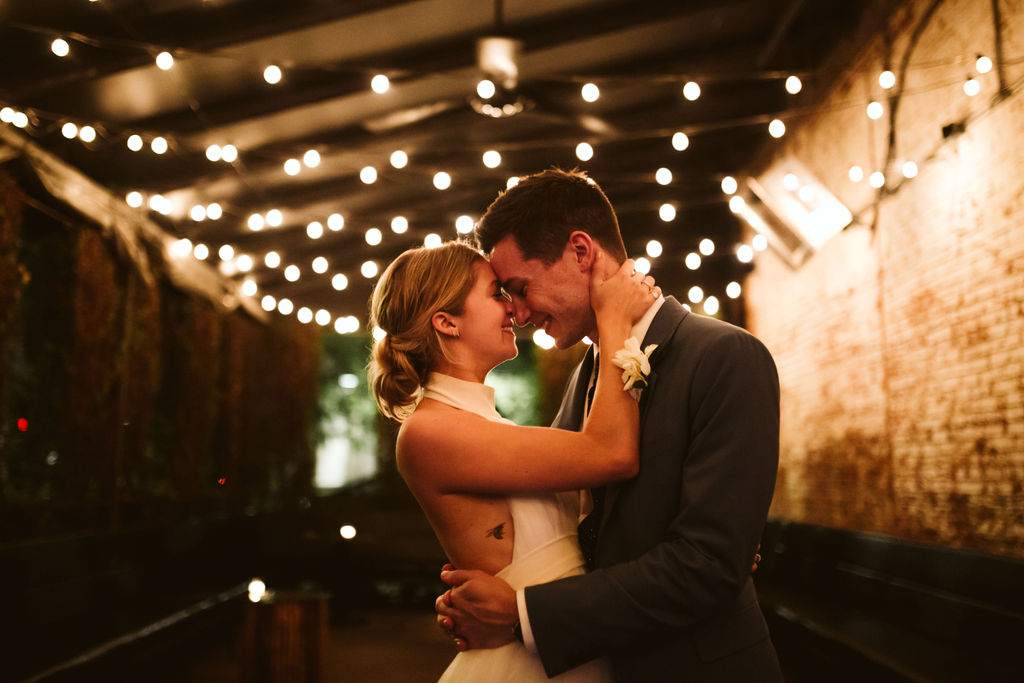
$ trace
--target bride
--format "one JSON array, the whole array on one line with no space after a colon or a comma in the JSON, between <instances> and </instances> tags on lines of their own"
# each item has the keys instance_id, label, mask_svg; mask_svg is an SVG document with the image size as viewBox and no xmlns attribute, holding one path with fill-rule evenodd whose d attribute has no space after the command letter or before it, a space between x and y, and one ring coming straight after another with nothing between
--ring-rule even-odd
<instances>
[{"instance_id":1,"label":"bride","mask_svg":"<svg viewBox=\"0 0 1024 683\"><path fill-rule=\"evenodd\" d=\"M515 589L584 572L584 560L577 544L576 529L581 510L579 490L635 476L638 470L638 412L636 403L621 387L620 370L610 362L600 364L591 411L581 432L514 425L495 411L493 389L482 383L490 369L517 355L512 306L485 257L465 243L450 242L437 249L409 249L392 262L378 281L371 302L371 322L387 333L374 346L370 369L371 383L381 412L402 423L397 440L397 467L426 515L450 561L459 568L482 570L501 577ZM653 280L635 273L629 260L607 280L602 279L605 268L600 252L591 274L591 292L599 338L608 350L622 348L632 326L650 307ZM539 659L515 640L499 648L458 653L441 681L548 681ZM610 668L599 659L558 676L555 681L611 681Z\"/></svg>"}]
</instances>

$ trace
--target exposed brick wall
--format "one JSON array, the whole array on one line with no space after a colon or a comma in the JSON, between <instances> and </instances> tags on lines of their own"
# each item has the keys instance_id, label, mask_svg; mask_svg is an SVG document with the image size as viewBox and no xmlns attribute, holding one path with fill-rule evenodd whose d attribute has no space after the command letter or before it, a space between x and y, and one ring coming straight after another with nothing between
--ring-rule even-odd
<instances>
[{"instance_id":1,"label":"exposed brick wall","mask_svg":"<svg viewBox=\"0 0 1024 683\"><path fill-rule=\"evenodd\" d=\"M978 77L983 90L968 98L960 87L979 52L997 58L991 0L948 0L938 4L913 40L933 0L913 0L887 18L890 48L881 30L863 40L864 49L836 80L821 106L801 120L791 120L777 153L795 156L856 215L854 223L796 270L770 251L759 253L745 287L749 327L768 345L778 362L782 392L782 453L773 516L1024 558L1024 1L1001 0L1004 81L1010 94L1000 101L998 69ZM869 172L882 168L888 154L891 101L883 118L873 122L865 116L866 101L890 97L877 84L877 74L888 64L895 73L913 43L894 124L894 160L913 159L920 165L919 177L899 183L892 168L885 192L848 180L847 171L855 163ZM966 119L965 133L944 140L942 126Z\"/></svg>"}]
</instances>

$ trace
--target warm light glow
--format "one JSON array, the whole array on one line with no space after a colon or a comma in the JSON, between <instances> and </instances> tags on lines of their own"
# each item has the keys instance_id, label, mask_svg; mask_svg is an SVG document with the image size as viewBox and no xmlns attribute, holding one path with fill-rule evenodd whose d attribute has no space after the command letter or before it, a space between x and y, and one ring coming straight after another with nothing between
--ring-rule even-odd
<instances>
[{"instance_id":1,"label":"warm light glow","mask_svg":"<svg viewBox=\"0 0 1024 683\"><path fill-rule=\"evenodd\" d=\"M884 114L884 106L879 101L872 101L867 105L866 112L868 117L873 120L877 120Z\"/></svg>"},{"instance_id":2,"label":"warm light glow","mask_svg":"<svg viewBox=\"0 0 1024 683\"><path fill-rule=\"evenodd\" d=\"M264 310L268 312L273 311L276 307L277 303L275 297L268 294L261 298L261 306Z\"/></svg>"},{"instance_id":3,"label":"warm light glow","mask_svg":"<svg viewBox=\"0 0 1024 683\"><path fill-rule=\"evenodd\" d=\"M780 119L773 119L769 125L769 134L774 138L780 138L786 133L786 126Z\"/></svg>"},{"instance_id":4,"label":"warm light glow","mask_svg":"<svg viewBox=\"0 0 1024 683\"><path fill-rule=\"evenodd\" d=\"M800 183L799 178L795 174L791 173L786 173L783 179L783 185L785 189L792 192L798 190Z\"/></svg>"},{"instance_id":5,"label":"warm light glow","mask_svg":"<svg viewBox=\"0 0 1024 683\"><path fill-rule=\"evenodd\" d=\"M489 79L482 79L477 83L476 92L481 99L489 99L495 95L496 91L495 84Z\"/></svg>"},{"instance_id":6,"label":"warm light glow","mask_svg":"<svg viewBox=\"0 0 1024 683\"><path fill-rule=\"evenodd\" d=\"M260 602L260 601L264 596L266 592L266 586L264 582L258 578L254 578L250 583L248 587L249 600L254 603Z\"/></svg>"},{"instance_id":7,"label":"warm light glow","mask_svg":"<svg viewBox=\"0 0 1024 683\"><path fill-rule=\"evenodd\" d=\"M311 309L307 307L303 306L298 310L297 314L297 318L302 324L307 324L313 320L313 313Z\"/></svg>"},{"instance_id":8,"label":"warm light glow","mask_svg":"<svg viewBox=\"0 0 1024 683\"><path fill-rule=\"evenodd\" d=\"M714 253L715 249L714 243L711 239L703 238L699 243L698 250L701 254L705 256L709 256Z\"/></svg>"},{"instance_id":9,"label":"warm light glow","mask_svg":"<svg viewBox=\"0 0 1024 683\"><path fill-rule=\"evenodd\" d=\"M192 207L189 214L191 219L196 222L200 222L206 219L207 214L205 206L198 204Z\"/></svg>"},{"instance_id":10,"label":"warm light glow","mask_svg":"<svg viewBox=\"0 0 1024 683\"><path fill-rule=\"evenodd\" d=\"M742 196L735 195L730 198L729 203L729 209L734 213L741 213L746 206L746 203Z\"/></svg>"},{"instance_id":11,"label":"warm light glow","mask_svg":"<svg viewBox=\"0 0 1024 683\"><path fill-rule=\"evenodd\" d=\"M70 51L70 47L66 40L62 38L56 38L51 44L51 51L56 55L60 57L64 57L68 55Z\"/></svg>"},{"instance_id":12,"label":"warm light glow","mask_svg":"<svg viewBox=\"0 0 1024 683\"><path fill-rule=\"evenodd\" d=\"M339 532L342 538L349 540L355 537L357 532L354 526L350 525L343 525Z\"/></svg>"},{"instance_id":13,"label":"warm light glow","mask_svg":"<svg viewBox=\"0 0 1024 683\"><path fill-rule=\"evenodd\" d=\"M280 82L282 78L282 72L279 66L273 65L269 65L264 69L263 76L265 81L269 84L276 84Z\"/></svg>"},{"instance_id":14,"label":"warm light glow","mask_svg":"<svg viewBox=\"0 0 1024 683\"><path fill-rule=\"evenodd\" d=\"M223 213L222 208L219 203L214 202L206 206L206 214L208 219L213 220L218 220L222 217Z\"/></svg>"},{"instance_id":15,"label":"warm light glow","mask_svg":"<svg viewBox=\"0 0 1024 683\"><path fill-rule=\"evenodd\" d=\"M332 231L336 232L342 230L345 222L343 216L337 213L333 213L327 217L327 227Z\"/></svg>"},{"instance_id":16,"label":"warm light glow","mask_svg":"<svg viewBox=\"0 0 1024 683\"><path fill-rule=\"evenodd\" d=\"M762 234L755 234L752 240L752 246L755 251L763 251L767 248L768 244L767 237Z\"/></svg>"},{"instance_id":17,"label":"warm light glow","mask_svg":"<svg viewBox=\"0 0 1024 683\"><path fill-rule=\"evenodd\" d=\"M382 94L388 91L390 84L388 77L382 74L378 74L373 77L371 81L371 87L373 91L379 94Z\"/></svg>"},{"instance_id":18,"label":"warm light glow","mask_svg":"<svg viewBox=\"0 0 1024 683\"><path fill-rule=\"evenodd\" d=\"M338 273L333 276L331 282L334 289L338 291L342 291L347 288L348 284L348 278L344 274Z\"/></svg>"},{"instance_id":19,"label":"warm light glow","mask_svg":"<svg viewBox=\"0 0 1024 683\"><path fill-rule=\"evenodd\" d=\"M390 156L390 162L393 167L397 169L404 168L408 163L408 156L403 150L395 150Z\"/></svg>"},{"instance_id":20,"label":"warm light glow","mask_svg":"<svg viewBox=\"0 0 1024 683\"><path fill-rule=\"evenodd\" d=\"M879 171L875 171L870 175L869 180L869 184L874 188L880 188L884 186L885 182L885 177L883 173Z\"/></svg>"},{"instance_id":21,"label":"warm light glow","mask_svg":"<svg viewBox=\"0 0 1024 683\"><path fill-rule=\"evenodd\" d=\"M485 166L489 168L495 168L500 165L502 160L501 155L498 151L492 150L487 150L482 156L482 160Z\"/></svg>"},{"instance_id":22,"label":"warm light glow","mask_svg":"<svg viewBox=\"0 0 1024 683\"><path fill-rule=\"evenodd\" d=\"M731 176L725 176L721 182L722 191L726 194L731 195L735 193L738 189L738 182Z\"/></svg>"},{"instance_id":23,"label":"warm light glow","mask_svg":"<svg viewBox=\"0 0 1024 683\"><path fill-rule=\"evenodd\" d=\"M283 215L281 211L277 209L270 209L266 215L266 224L272 227L279 227L283 222Z\"/></svg>"},{"instance_id":24,"label":"warm light glow","mask_svg":"<svg viewBox=\"0 0 1024 683\"><path fill-rule=\"evenodd\" d=\"M67 139L72 139L76 137L78 133L78 128L76 124L72 122L67 122L62 125L61 131L62 135Z\"/></svg>"},{"instance_id":25,"label":"warm light glow","mask_svg":"<svg viewBox=\"0 0 1024 683\"><path fill-rule=\"evenodd\" d=\"M209 257L209 248L205 244L199 243L194 246L193 251L193 255L197 260L204 261Z\"/></svg>"},{"instance_id":26,"label":"warm light glow","mask_svg":"<svg viewBox=\"0 0 1024 683\"><path fill-rule=\"evenodd\" d=\"M650 272L652 265L648 259L644 257L638 257L634 262L634 270L637 272L642 273L646 275Z\"/></svg>"},{"instance_id":27,"label":"warm light glow","mask_svg":"<svg viewBox=\"0 0 1024 683\"><path fill-rule=\"evenodd\" d=\"M79 129L78 138L87 144L94 141L96 137L96 131L91 125L84 125Z\"/></svg>"},{"instance_id":28,"label":"warm light glow","mask_svg":"<svg viewBox=\"0 0 1024 683\"><path fill-rule=\"evenodd\" d=\"M902 168L902 172L905 178L909 179L913 178L917 176L919 171L918 167L916 163L912 161L908 161L903 164Z\"/></svg>"},{"instance_id":29,"label":"warm light glow","mask_svg":"<svg viewBox=\"0 0 1024 683\"><path fill-rule=\"evenodd\" d=\"M265 226L265 219L261 214L255 213L249 216L247 223L248 228L253 231L257 231L262 230Z\"/></svg>"},{"instance_id":30,"label":"warm light glow","mask_svg":"<svg viewBox=\"0 0 1024 683\"><path fill-rule=\"evenodd\" d=\"M237 148L233 145L229 144L222 147L221 159L225 162L232 163L237 159L238 155Z\"/></svg>"},{"instance_id":31,"label":"warm light glow","mask_svg":"<svg viewBox=\"0 0 1024 683\"><path fill-rule=\"evenodd\" d=\"M853 182L860 182L864 177L864 172L862 168L858 165L854 165L850 167L848 175L849 179Z\"/></svg>"},{"instance_id":32,"label":"warm light glow","mask_svg":"<svg viewBox=\"0 0 1024 683\"><path fill-rule=\"evenodd\" d=\"M236 265L239 271L244 272L248 272L252 269L253 265L253 260L248 254L242 254L237 257L236 261Z\"/></svg>"},{"instance_id":33,"label":"warm light glow","mask_svg":"<svg viewBox=\"0 0 1024 683\"><path fill-rule=\"evenodd\" d=\"M710 296L706 298L703 304L704 313L708 315L715 315L719 310L720 305L718 300L715 296Z\"/></svg>"},{"instance_id":34,"label":"warm light glow","mask_svg":"<svg viewBox=\"0 0 1024 683\"><path fill-rule=\"evenodd\" d=\"M695 270L699 269L702 261L700 255L695 252L689 252L684 259L684 263L689 270Z\"/></svg>"},{"instance_id":35,"label":"warm light glow","mask_svg":"<svg viewBox=\"0 0 1024 683\"><path fill-rule=\"evenodd\" d=\"M598 86L593 83L585 83L581 89L581 97L587 102L595 102L600 96L600 91Z\"/></svg>"},{"instance_id":36,"label":"warm light glow","mask_svg":"<svg viewBox=\"0 0 1024 683\"><path fill-rule=\"evenodd\" d=\"M151 148L153 152L159 155L164 154L168 149L168 144L165 138L158 136L151 141Z\"/></svg>"},{"instance_id":37,"label":"warm light glow","mask_svg":"<svg viewBox=\"0 0 1024 683\"><path fill-rule=\"evenodd\" d=\"M800 92L802 88L802 81L795 75L790 75L785 82L785 88L788 93L792 94L796 94Z\"/></svg>"},{"instance_id":38,"label":"warm light glow","mask_svg":"<svg viewBox=\"0 0 1024 683\"><path fill-rule=\"evenodd\" d=\"M652 258L658 258L663 252L663 245L657 240L649 240L645 249L648 256Z\"/></svg>"},{"instance_id":39,"label":"warm light glow","mask_svg":"<svg viewBox=\"0 0 1024 683\"><path fill-rule=\"evenodd\" d=\"M738 298L741 295L742 291L741 285L735 281L731 281L726 287L726 293L729 298L734 299Z\"/></svg>"},{"instance_id":40,"label":"warm light glow","mask_svg":"<svg viewBox=\"0 0 1024 683\"><path fill-rule=\"evenodd\" d=\"M980 92L980 83L976 79L972 78L968 78L963 85L963 90L965 94L972 97L976 95Z\"/></svg>"},{"instance_id":41,"label":"warm light glow","mask_svg":"<svg viewBox=\"0 0 1024 683\"><path fill-rule=\"evenodd\" d=\"M172 250L172 254L177 257L182 258L191 254L192 248L192 242L186 238L182 238L173 243Z\"/></svg>"},{"instance_id":42,"label":"warm light glow","mask_svg":"<svg viewBox=\"0 0 1024 683\"><path fill-rule=\"evenodd\" d=\"M137 191L131 191L126 196L126 202L130 207L137 208L141 207L144 202L143 197L141 193Z\"/></svg>"},{"instance_id":43,"label":"warm light glow","mask_svg":"<svg viewBox=\"0 0 1024 683\"><path fill-rule=\"evenodd\" d=\"M295 282L300 278L301 274L300 270L297 266L293 264L286 267L284 273L285 279L291 282Z\"/></svg>"},{"instance_id":44,"label":"warm light glow","mask_svg":"<svg viewBox=\"0 0 1024 683\"><path fill-rule=\"evenodd\" d=\"M753 248L749 245L744 244L737 247L736 254L738 260L744 263L750 263L753 259Z\"/></svg>"},{"instance_id":45,"label":"warm light glow","mask_svg":"<svg viewBox=\"0 0 1024 683\"><path fill-rule=\"evenodd\" d=\"M799 199L805 203L811 203L814 199L815 195L814 188L809 185L805 185L800 187L797 194L798 194Z\"/></svg>"},{"instance_id":46,"label":"warm light glow","mask_svg":"<svg viewBox=\"0 0 1024 683\"><path fill-rule=\"evenodd\" d=\"M977 72L980 74L985 74L991 71L993 67L993 61L988 57L983 55L979 55L976 61L975 67Z\"/></svg>"},{"instance_id":47,"label":"warm light glow","mask_svg":"<svg viewBox=\"0 0 1024 683\"><path fill-rule=\"evenodd\" d=\"M372 261L366 261L360 266L360 271L364 278L374 278L378 273L378 267L376 263Z\"/></svg>"},{"instance_id":48,"label":"warm light glow","mask_svg":"<svg viewBox=\"0 0 1024 683\"><path fill-rule=\"evenodd\" d=\"M382 231L375 227L367 230L365 234L365 241L372 246L379 245L382 240Z\"/></svg>"},{"instance_id":49,"label":"warm light glow","mask_svg":"<svg viewBox=\"0 0 1024 683\"><path fill-rule=\"evenodd\" d=\"M4 106L6 107L0 108L0 121L7 123L12 123L14 119L15 115L15 110L10 107Z\"/></svg>"},{"instance_id":50,"label":"warm light glow","mask_svg":"<svg viewBox=\"0 0 1024 683\"><path fill-rule=\"evenodd\" d=\"M320 165L321 157L317 150L310 149L305 152L303 156L303 164L309 168L314 168Z\"/></svg>"},{"instance_id":51,"label":"warm light glow","mask_svg":"<svg viewBox=\"0 0 1024 683\"><path fill-rule=\"evenodd\" d=\"M673 176L670 169L663 167L656 170L655 178L657 183L664 186L670 184L672 181Z\"/></svg>"},{"instance_id":52,"label":"warm light glow","mask_svg":"<svg viewBox=\"0 0 1024 683\"><path fill-rule=\"evenodd\" d=\"M475 222L471 216L463 215L457 218L455 222L456 231L460 234L468 234L472 232L474 228Z\"/></svg>"},{"instance_id":53,"label":"warm light glow","mask_svg":"<svg viewBox=\"0 0 1024 683\"><path fill-rule=\"evenodd\" d=\"M675 218L677 213L675 207L669 203L664 203L659 208L659 216L662 221L667 222L673 221Z\"/></svg>"},{"instance_id":54,"label":"warm light glow","mask_svg":"<svg viewBox=\"0 0 1024 683\"><path fill-rule=\"evenodd\" d=\"M688 81L683 88L683 96L690 101L695 101L700 97L701 91L700 87L695 81Z\"/></svg>"},{"instance_id":55,"label":"warm light glow","mask_svg":"<svg viewBox=\"0 0 1024 683\"><path fill-rule=\"evenodd\" d=\"M264 261L265 265L269 268L277 268L281 262L281 258L279 254L275 251L271 251L266 253L264 257Z\"/></svg>"},{"instance_id":56,"label":"warm light glow","mask_svg":"<svg viewBox=\"0 0 1024 683\"><path fill-rule=\"evenodd\" d=\"M319 309L315 315L315 321L318 325L323 326L330 324L331 320L331 316L330 312L324 309Z\"/></svg>"},{"instance_id":57,"label":"warm light glow","mask_svg":"<svg viewBox=\"0 0 1024 683\"><path fill-rule=\"evenodd\" d=\"M251 279L246 279L243 283L241 287L241 292L246 296L252 297L256 295L258 291L258 286L256 282Z\"/></svg>"},{"instance_id":58,"label":"warm light glow","mask_svg":"<svg viewBox=\"0 0 1024 683\"><path fill-rule=\"evenodd\" d=\"M326 258L322 256L317 256L312 262L312 268L315 273L319 274L323 274L328 270L329 266L328 262Z\"/></svg>"},{"instance_id":59,"label":"warm light glow","mask_svg":"<svg viewBox=\"0 0 1024 683\"><path fill-rule=\"evenodd\" d=\"M554 338L549 335L542 329L537 329L533 335L533 340L536 345L541 348L547 350L553 349L556 343Z\"/></svg>"},{"instance_id":60,"label":"warm light glow","mask_svg":"<svg viewBox=\"0 0 1024 683\"><path fill-rule=\"evenodd\" d=\"M506 190L516 186L519 182L519 176L510 176L506 181Z\"/></svg>"},{"instance_id":61,"label":"warm light glow","mask_svg":"<svg viewBox=\"0 0 1024 683\"><path fill-rule=\"evenodd\" d=\"M278 303L277 308L278 312L284 315L289 315L293 312L294 308L294 304L291 300L286 298L282 298Z\"/></svg>"},{"instance_id":62,"label":"warm light glow","mask_svg":"<svg viewBox=\"0 0 1024 683\"><path fill-rule=\"evenodd\" d=\"M216 144L212 144L207 147L205 152L206 156L210 161L215 162L220 161L222 157L222 150L220 146Z\"/></svg>"},{"instance_id":63,"label":"warm light glow","mask_svg":"<svg viewBox=\"0 0 1024 683\"><path fill-rule=\"evenodd\" d=\"M301 162L295 158L291 158L284 162L283 167L285 173L290 176L297 176L301 171Z\"/></svg>"},{"instance_id":64,"label":"warm light glow","mask_svg":"<svg viewBox=\"0 0 1024 683\"><path fill-rule=\"evenodd\" d=\"M441 246L443 242L442 238L438 234L434 233L429 233L424 239L424 246L428 249L432 249L437 248Z\"/></svg>"},{"instance_id":65,"label":"warm light glow","mask_svg":"<svg viewBox=\"0 0 1024 683\"><path fill-rule=\"evenodd\" d=\"M588 161L594 157L594 149L588 142L581 142L576 146L575 151L576 157L582 161Z\"/></svg>"},{"instance_id":66,"label":"warm light glow","mask_svg":"<svg viewBox=\"0 0 1024 683\"><path fill-rule=\"evenodd\" d=\"M136 134L132 134L127 140L127 144L128 148L132 151L138 152L143 148L144 144L143 140L140 135Z\"/></svg>"},{"instance_id":67,"label":"warm light glow","mask_svg":"<svg viewBox=\"0 0 1024 683\"><path fill-rule=\"evenodd\" d=\"M438 171L433 177L433 184L436 189L441 190L447 190L451 185L451 176L447 173L443 171Z\"/></svg>"},{"instance_id":68,"label":"warm light glow","mask_svg":"<svg viewBox=\"0 0 1024 683\"><path fill-rule=\"evenodd\" d=\"M703 290L698 286L692 286L688 291L687 296L690 302L694 304L698 303L703 300L704 296Z\"/></svg>"},{"instance_id":69,"label":"warm light glow","mask_svg":"<svg viewBox=\"0 0 1024 683\"><path fill-rule=\"evenodd\" d=\"M318 221L311 221L306 227L307 236L311 239L319 239L324 233L323 225Z\"/></svg>"},{"instance_id":70,"label":"warm light glow","mask_svg":"<svg viewBox=\"0 0 1024 683\"><path fill-rule=\"evenodd\" d=\"M671 142L674 149L678 151L683 151L687 149L689 145L689 138L684 132L677 132L673 134Z\"/></svg>"},{"instance_id":71,"label":"warm light glow","mask_svg":"<svg viewBox=\"0 0 1024 683\"><path fill-rule=\"evenodd\" d=\"M226 244L219 247L218 254L219 258L223 261L229 261L233 258L234 254L234 250L232 246Z\"/></svg>"},{"instance_id":72,"label":"warm light glow","mask_svg":"<svg viewBox=\"0 0 1024 683\"><path fill-rule=\"evenodd\" d=\"M163 51L157 55L155 62L159 69L166 71L172 68L174 64L174 58L169 52Z\"/></svg>"},{"instance_id":73,"label":"warm light glow","mask_svg":"<svg viewBox=\"0 0 1024 683\"><path fill-rule=\"evenodd\" d=\"M895 85L896 79L895 74L888 70L881 72L878 78L879 85L884 89L890 89Z\"/></svg>"},{"instance_id":74,"label":"warm light glow","mask_svg":"<svg viewBox=\"0 0 1024 683\"><path fill-rule=\"evenodd\" d=\"M15 127L22 128L27 128L29 121L28 116L23 112L19 111L15 111L13 116L12 123Z\"/></svg>"},{"instance_id":75,"label":"warm light glow","mask_svg":"<svg viewBox=\"0 0 1024 683\"><path fill-rule=\"evenodd\" d=\"M403 234L408 230L409 224L407 219L402 216L395 216L391 222L391 230L397 234Z\"/></svg>"}]
</instances>

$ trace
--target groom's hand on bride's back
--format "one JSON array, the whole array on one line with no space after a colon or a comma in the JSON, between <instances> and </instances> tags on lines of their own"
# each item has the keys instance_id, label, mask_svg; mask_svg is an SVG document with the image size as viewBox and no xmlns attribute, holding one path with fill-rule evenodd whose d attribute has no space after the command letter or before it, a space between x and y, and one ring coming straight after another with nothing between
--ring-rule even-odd
<instances>
[{"instance_id":1,"label":"groom's hand on bride's back","mask_svg":"<svg viewBox=\"0 0 1024 683\"><path fill-rule=\"evenodd\" d=\"M441 580L451 587L434 602L439 627L455 640L459 650L495 648L512 641L514 637L514 629L518 621L518 611L515 592L506 582L482 571L474 570L456 570L449 564L442 567Z\"/></svg>"}]
</instances>

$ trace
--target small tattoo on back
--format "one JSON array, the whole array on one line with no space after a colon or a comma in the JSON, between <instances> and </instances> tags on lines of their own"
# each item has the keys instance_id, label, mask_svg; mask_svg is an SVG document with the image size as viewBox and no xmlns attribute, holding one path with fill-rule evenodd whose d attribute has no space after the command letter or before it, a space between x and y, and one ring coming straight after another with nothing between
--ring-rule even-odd
<instances>
[{"instance_id":1,"label":"small tattoo on back","mask_svg":"<svg viewBox=\"0 0 1024 683\"><path fill-rule=\"evenodd\" d=\"M505 524L503 523L487 531L486 537L492 537L492 535L495 539L502 540L504 537L504 528Z\"/></svg>"}]
</instances>

